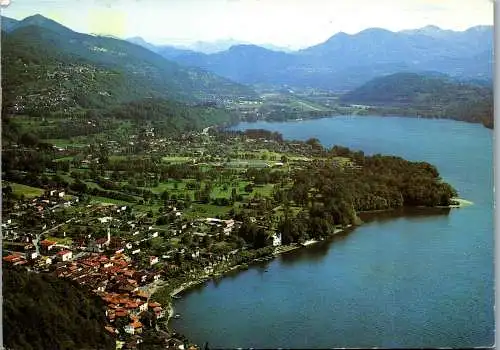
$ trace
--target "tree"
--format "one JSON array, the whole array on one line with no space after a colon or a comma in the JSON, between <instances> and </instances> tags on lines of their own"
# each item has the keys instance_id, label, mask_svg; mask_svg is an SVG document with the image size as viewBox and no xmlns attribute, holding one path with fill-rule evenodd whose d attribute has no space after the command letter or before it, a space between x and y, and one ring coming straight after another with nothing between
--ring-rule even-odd
<instances>
[{"instance_id":1,"label":"tree","mask_svg":"<svg viewBox=\"0 0 500 350\"><path fill-rule=\"evenodd\" d=\"M19 141L26 146L31 147L36 146L39 142L39 141L38 137L34 134L30 132L29 132L21 135L21 137Z\"/></svg>"},{"instance_id":2,"label":"tree","mask_svg":"<svg viewBox=\"0 0 500 350\"><path fill-rule=\"evenodd\" d=\"M305 141L305 143L311 146L313 150L319 150L323 149L323 148L320 142L317 138L309 138L309 139Z\"/></svg>"},{"instance_id":3,"label":"tree","mask_svg":"<svg viewBox=\"0 0 500 350\"><path fill-rule=\"evenodd\" d=\"M162 199L160 200L167 201L170 199L170 195L169 195L168 191L164 190L162 193L160 198Z\"/></svg>"}]
</instances>

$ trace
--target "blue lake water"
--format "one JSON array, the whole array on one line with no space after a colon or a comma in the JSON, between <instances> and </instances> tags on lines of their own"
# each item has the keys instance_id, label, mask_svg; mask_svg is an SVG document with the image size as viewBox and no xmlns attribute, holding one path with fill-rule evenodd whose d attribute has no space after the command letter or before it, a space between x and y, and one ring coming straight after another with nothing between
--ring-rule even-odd
<instances>
[{"instance_id":1,"label":"blue lake water","mask_svg":"<svg viewBox=\"0 0 500 350\"><path fill-rule=\"evenodd\" d=\"M390 117L359 117L343 116L308 121L281 123L242 123L235 129L262 128L282 133L285 138L301 140L316 137L326 146L341 145L370 154L380 153L398 155L410 160L427 161L437 166L441 176L458 190L461 197L474 202L472 206L452 210L447 214L394 216L376 219L342 236L282 256L264 265L260 265L189 291L175 303L175 309L183 318L172 321L172 326L200 345L208 342L211 348L245 347L270 348L395 347L459 347L490 346L494 343L493 146L493 132L480 125L454 121Z\"/></svg>"}]
</instances>

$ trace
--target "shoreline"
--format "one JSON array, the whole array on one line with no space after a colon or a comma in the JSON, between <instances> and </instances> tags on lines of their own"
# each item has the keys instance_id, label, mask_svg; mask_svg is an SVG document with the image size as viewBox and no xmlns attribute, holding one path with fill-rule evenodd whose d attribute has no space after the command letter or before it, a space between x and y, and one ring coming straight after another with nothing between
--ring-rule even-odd
<instances>
[{"instance_id":1,"label":"shoreline","mask_svg":"<svg viewBox=\"0 0 500 350\"><path fill-rule=\"evenodd\" d=\"M175 311L173 303L173 299L179 294L208 281L218 277L221 277L230 272L240 269L247 269L251 265L258 262L273 260L279 255L316 244L334 236L338 234L343 233L348 229L351 229L361 225L353 225L351 224L341 228L335 228L333 233L327 237L319 240L310 239L303 243L294 243L287 245L282 245L275 248L273 253L268 256L257 258L247 263L232 266L220 272L215 273L211 275L197 278L197 279L185 282L173 289L169 294L170 299L167 304L168 314L165 323L166 329L169 331L176 331L170 329L170 321L175 317ZM446 206L437 206L433 208L459 208L475 204L473 202L460 198L452 198L451 200L459 203ZM396 209L386 209L382 210L377 210L360 212L365 214L391 211ZM163 286L158 286L157 289L161 288ZM161 281L162 285L165 281Z\"/></svg>"},{"instance_id":2,"label":"shoreline","mask_svg":"<svg viewBox=\"0 0 500 350\"><path fill-rule=\"evenodd\" d=\"M324 239L318 240L312 240L306 241L306 245L298 243L294 243L287 245L283 245L275 248L274 252L271 255L257 258L247 263L232 266L225 270L206 277L201 277L197 279L183 283L179 286L169 293L170 299L167 305L168 313L165 323L167 330L171 330L169 325L175 314L174 303L173 299L179 294L188 290L191 288L199 285L217 277L221 277L230 272L240 269L245 269L254 264L260 262L273 260L280 255L321 242L338 234L342 233L346 230L353 227L353 225L347 225L346 227L340 228L336 228L330 236Z\"/></svg>"},{"instance_id":3,"label":"shoreline","mask_svg":"<svg viewBox=\"0 0 500 350\"><path fill-rule=\"evenodd\" d=\"M456 197L457 198L451 198L452 201L457 203L459 204L452 204L448 206L444 206L442 207L449 208L460 208L470 206L475 204L471 201L464 199Z\"/></svg>"}]
</instances>

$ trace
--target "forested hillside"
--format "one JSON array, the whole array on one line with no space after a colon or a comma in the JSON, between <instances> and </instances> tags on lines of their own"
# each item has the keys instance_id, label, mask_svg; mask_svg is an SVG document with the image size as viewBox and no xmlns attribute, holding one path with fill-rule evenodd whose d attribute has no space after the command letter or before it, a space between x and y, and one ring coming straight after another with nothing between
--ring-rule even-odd
<instances>
[{"instance_id":1,"label":"forested hillside","mask_svg":"<svg viewBox=\"0 0 500 350\"><path fill-rule=\"evenodd\" d=\"M373 106L372 111L389 114L410 115L416 116L448 118L472 122L480 122L489 127L493 126L494 117L493 110L493 93L492 88L484 85L455 81L446 76L427 75L411 73L399 73L376 78L340 97L343 103L358 104Z\"/></svg>"},{"instance_id":2,"label":"forested hillside","mask_svg":"<svg viewBox=\"0 0 500 350\"><path fill-rule=\"evenodd\" d=\"M3 339L6 349L18 350L59 349L115 349L115 341L104 329L105 321L104 306L101 300L80 287L75 283L46 274L38 274L9 268L2 271L3 277Z\"/></svg>"},{"instance_id":3,"label":"forested hillside","mask_svg":"<svg viewBox=\"0 0 500 350\"><path fill-rule=\"evenodd\" d=\"M2 80L4 94L3 101L7 110L16 112L35 109L49 110L60 109L102 107L148 97L164 98L188 101L211 100L242 97L255 98L255 93L248 88L200 69L182 67L140 46L121 40L77 33L37 14L18 23L5 26L9 31L2 30L2 56L4 76Z\"/></svg>"},{"instance_id":4,"label":"forested hillside","mask_svg":"<svg viewBox=\"0 0 500 350\"><path fill-rule=\"evenodd\" d=\"M2 28L2 63L3 67L2 86L3 137L8 140L20 138L6 123L7 117L26 116L42 119L42 124L30 130L30 138L47 139L63 139L94 134L102 135L119 130L126 124L130 127L153 127L156 133L169 134L231 122L236 118L224 109L217 108L223 101L242 98L254 99L257 95L248 88L199 69L182 67L140 46L121 40L105 37L98 37L74 32L58 23L37 15L19 22L7 21Z\"/></svg>"},{"instance_id":5,"label":"forested hillside","mask_svg":"<svg viewBox=\"0 0 500 350\"><path fill-rule=\"evenodd\" d=\"M145 99L128 103L107 111L105 115L110 118L115 118L132 121L139 125L147 121L155 131L157 133L161 135L173 135L195 129L199 129L214 124L221 125L232 122L237 120L238 116L223 109L216 108L202 105L190 106L172 101L157 99Z\"/></svg>"}]
</instances>

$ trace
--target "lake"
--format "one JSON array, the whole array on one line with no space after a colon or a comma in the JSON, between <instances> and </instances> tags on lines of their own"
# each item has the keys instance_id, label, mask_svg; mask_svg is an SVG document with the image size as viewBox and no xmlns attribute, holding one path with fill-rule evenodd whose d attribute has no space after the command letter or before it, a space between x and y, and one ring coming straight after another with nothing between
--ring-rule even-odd
<instances>
[{"instance_id":1,"label":"lake","mask_svg":"<svg viewBox=\"0 0 500 350\"><path fill-rule=\"evenodd\" d=\"M480 125L447 120L389 117L363 117L342 116L315 120L283 123L241 123L235 129L260 128L281 132L286 139L305 140L312 137L318 138L324 146L341 145L370 154L382 153L401 156L409 160L426 161L436 165L442 177L459 191L460 197L475 202L472 206L432 213L412 212L404 215L386 214L372 220L346 234L284 255L272 261L226 277L217 282L209 282L186 293L175 304L175 310L183 317L172 321L172 327L198 344L209 343L210 348L246 347L263 348L404 347L461 347L490 346L494 343L493 132Z\"/></svg>"}]
</instances>

